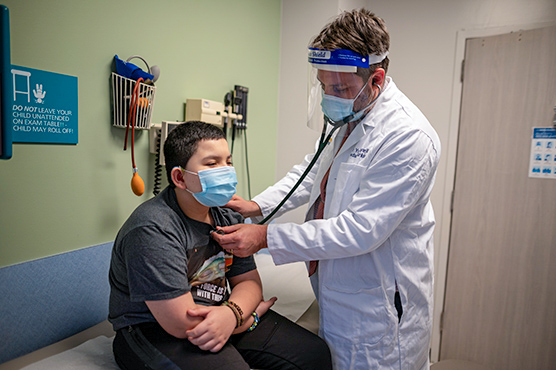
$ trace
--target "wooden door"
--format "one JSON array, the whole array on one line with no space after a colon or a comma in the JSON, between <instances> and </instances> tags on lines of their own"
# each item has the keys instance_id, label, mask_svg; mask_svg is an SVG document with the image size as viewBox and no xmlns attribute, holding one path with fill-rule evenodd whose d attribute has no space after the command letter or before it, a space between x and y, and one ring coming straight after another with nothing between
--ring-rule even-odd
<instances>
[{"instance_id":1,"label":"wooden door","mask_svg":"<svg viewBox=\"0 0 556 370\"><path fill-rule=\"evenodd\" d=\"M539 29L483 38L468 39L466 43L462 99L447 276L444 310L442 317L440 359L460 359L487 365L494 370L556 369L556 180L528 178L528 172L532 127L551 126L556 102L556 26Z\"/></svg>"}]
</instances>

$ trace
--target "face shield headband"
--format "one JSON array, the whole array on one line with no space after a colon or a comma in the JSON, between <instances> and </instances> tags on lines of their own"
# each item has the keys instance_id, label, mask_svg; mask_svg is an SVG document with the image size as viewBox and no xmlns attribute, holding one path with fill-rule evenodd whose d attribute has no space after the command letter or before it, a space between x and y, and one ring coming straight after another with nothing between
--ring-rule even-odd
<instances>
[{"instance_id":1,"label":"face shield headband","mask_svg":"<svg viewBox=\"0 0 556 370\"><path fill-rule=\"evenodd\" d=\"M327 101L333 100L337 103L344 100L346 105L352 106L362 89L361 88L355 98L350 99L342 99L341 92L341 87L357 84L356 79L360 82L360 77L356 76L357 68L367 68L384 60L388 54L388 52L378 55L374 54L372 55L364 56L350 50L339 49L333 50L321 50L314 48L309 48L308 58L310 69L308 74L309 78L308 83L308 117L307 124L309 128L319 131L323 130L325 117L321 103L325 95L321 86L322 84L318 77L320 71L329 77L332 85L341 86L338 89L338 94ZM345 123L357 118L359 115L352 111L345 114L345 117L328 117L327 121Z\"/></svg>"}]
</instances>

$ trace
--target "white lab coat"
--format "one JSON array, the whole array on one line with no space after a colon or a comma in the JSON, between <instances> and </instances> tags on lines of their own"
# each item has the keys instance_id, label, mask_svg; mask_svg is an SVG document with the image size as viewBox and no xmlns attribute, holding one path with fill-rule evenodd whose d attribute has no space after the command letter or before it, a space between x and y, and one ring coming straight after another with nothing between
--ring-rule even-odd
<instances>
[{"instance_id":1,"label":"white lab coat","mask_svg":"<svg viewBox=\"0 0 556 370\"><path fill-rule=\"evenodd\" d=\"M301 225L290 223L269 225L267 233L268 249L275 263L280 264L302 261L319 260L318 272L310 278L320 307L320 334L331 347L335 370L406 369L429 369L428 355L432 321L434 215L429 199L440 154L440 143L436 133L425 117L397 87L391 79L387 77L387 85L374 107L356 127L333 160L345 131L342 127L302 184L277 215L305 204L312 205L320 193L319 185L331 162L323 220L309 220ZM268 215L287 193L314 156L309 154L302 164L294 167L283 179L253 199L261 208L263 215ZM396 283L400 292L403 314L399 324L394 302Z\"/></svg>"}]
</instances>

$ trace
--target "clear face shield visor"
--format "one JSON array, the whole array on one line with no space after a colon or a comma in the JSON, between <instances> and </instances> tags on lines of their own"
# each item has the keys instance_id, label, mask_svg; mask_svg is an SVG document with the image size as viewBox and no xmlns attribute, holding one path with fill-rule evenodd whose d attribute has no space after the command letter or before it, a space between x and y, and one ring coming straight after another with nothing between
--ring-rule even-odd
<instances>
[{"instance_id":1,"label":"clear face shield visor","mask_svg":"<svg viewBox=\"0 0 556 370\"><path fill-rule=\"evenodd\" d=\"M309 48L308 93L308 109L307 124L309 128L321 132L324 126L325 121L335 125L340 125L360 118L378 97L371 98L372 89L368 88L368 80L356 74L358 68L368 68L373 64L379 63L389 54L363 56L350 50L337 49L332 51Z\"/></svg>"}]
</instances>

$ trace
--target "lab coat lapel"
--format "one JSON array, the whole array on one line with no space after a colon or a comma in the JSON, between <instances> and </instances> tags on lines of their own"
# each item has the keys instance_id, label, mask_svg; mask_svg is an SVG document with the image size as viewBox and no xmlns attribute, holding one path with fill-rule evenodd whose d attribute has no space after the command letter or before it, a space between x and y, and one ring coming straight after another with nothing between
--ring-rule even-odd
<instances>
[{"instance_id":1,"label":"lab coat lapel","mask_svg":"<svg viewBox=\"0 0 556 370\"><path fill-rule=\"evenodd\" d=\"M353 148L359 141L364 135L364 122L360 122L355 126L343 145L338 152L336 156L337 159L343 158L340 160L336 161L335 166L339 165L339 163L344 162L345 154L347 152L351 152Z\"/></svg>"},{"instance_id":2,"label":"lab coat lapel","mask_svg":"<svg viewBox=\"0 0 556 370\"><path fill-rule=\"evenodd\" d=\"M345 154L346 152L350 153L353 149L356 144L363 138L364 138L366 133L373 129L375 125L374 126L373 118L375 114L374 106L369 113L364 117L362 121L357 124L349 136L344 144L340 149L337 154L336 158L345 158ZM381 100L382 96L376 101ZM343 162L344 160L340 161ZM375 105L376 108L376 102Z\"/></svg>"},{"instance_id":3,"label":"lab coat lapel","mask_svg":"<svg viewBox=\"0 0 556 370\"><path fill-rule=\"evenodd\" d=\"M337 142L338 133L337 131L332 139L332 143L328 144L321 155L321 159L319 161L317 173L314 181L309 203L310 208L320 194L320 184L322 180L328 169L332 163L337 146Z\"/></svg>"}]
</instances>

